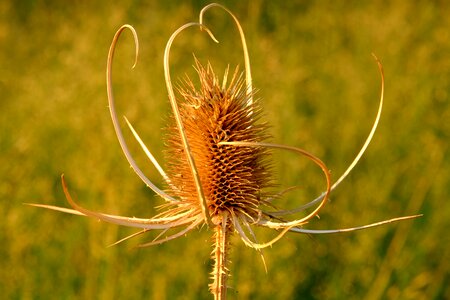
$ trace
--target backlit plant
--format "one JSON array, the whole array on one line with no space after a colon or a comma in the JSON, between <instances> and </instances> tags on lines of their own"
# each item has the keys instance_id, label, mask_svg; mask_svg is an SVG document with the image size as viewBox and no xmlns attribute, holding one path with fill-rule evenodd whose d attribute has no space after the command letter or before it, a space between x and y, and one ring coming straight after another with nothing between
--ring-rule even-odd
<instances>
[{"instance_id":1,"label":"backlit plant","mask_svg":"<svg viewBox=\"0 0 450 300\"><path fill-rule=\"evenodd\" d=\"M226 8L217 4L211 4L201 9L199 23L187 23L175 31L170 38L165 49L164 70L166 83L173 115L167 129L167 173L159 164L126 118L127 125L145 153L165 181L166 186L163 190L153 184L139 167L131 155L121 130L116 112L112 87L112 65L116 44L122 32L127 29L132 32L136 46L136 61L138 56L138 38L133 26L124 25L116 32L111 45L107 61L107 89L110 112L115 131L124 154L133 169L145 184L166 201L158 215L147 219L106 214L92 211L80 206L72 199L63 175L62 183L65 196L73 209L37 204L32 205L74 214L87 216L115 224L139 228L140 231L118 242L151 230L159 230L160 234L152 241L141 245L141 247L160 244L184 235L190 231L204 225L212 231L214 239L212 281L208 287L216 299L225 299L227 287L230 237L236 233L246 245L260 251L276 242L288 232L316 234L354 231L418 216L401 217L358 227L328 230L312 230L303 228L325 205L331 192L341 183L358 162L368 146L376 130L382 111L384 88L384 78L381 64L375 56L381 75L381 92L378 111L372 128L363 146L351 164L339 179L333 183L326 165L318 158L302 149L268 142L267 124L262 121L261 109L254 95L249 58L244 34L238 19ZM246 71L242 75L237 68L232 73L227 69L222 80L218 79L210 64L204 66L195 58L195 66L199 79L199 89L187 77L177 89L177 97L172 84L169 67L170 49L175 38L188 27L197 27L217 42L211 30L204 24L203 16L211 7L220 7L233 18L240 35ZM287 190L277 193L269 192L274 185L271 173L271 151L285 150L307 157L323 171L326 184L325 191L314 200L290 210L277 210L275 203ZM261 243L257 241L253 226L264 227L278 231L277 235L269 241ZM297 219L289 219L290 215L300 213L312 207L312 211Z\"/></svg>"}]
</instances>

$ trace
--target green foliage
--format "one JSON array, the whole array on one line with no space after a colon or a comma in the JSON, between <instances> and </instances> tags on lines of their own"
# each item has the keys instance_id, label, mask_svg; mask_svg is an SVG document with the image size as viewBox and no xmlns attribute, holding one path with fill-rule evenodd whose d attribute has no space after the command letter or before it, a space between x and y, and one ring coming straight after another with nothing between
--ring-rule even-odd
<instances>
[{"instance_id":1,"label":"green foliage","mask_svg":"<svg viewBox=\"0 0 450 300\"><path fill-rule=\"evenodd\" d=\"M370 54L374 52L384 64L386 79L386 104L379 130L366 155L350 177L335 191L320 220L313 220L307 227L320 229L356 226L403 215L424 213L420 219L349 234L312 237L290 234L264 252L268 265L266 275L258 253L246 247L237 238L233 243L229 299L450 299L450 241L446 232L450 225L450 157L449 153L450 127L450 26L447 2L364 1L324 2L229 1L225 3L239 18L247 35L254 80L275 142L302 147L322 158L336 178L343 172L361 146L375 117L380 83L377 67ZM65 173L70 189L81 204L97 211L143 217L155 214L154 206L162 203L139 180L127 165L115 138L107 107L105 80L106 55L114 33L124 23L134 24L141 42L141 53L137 69L130 70L134 50L131 37L126 33L119 42L114 79L119 112L128 117L163 165L163 129L169 108L162 70L162 59L165 43L172 32L186 22L195 21L204 1L123 1L119 4L76 1L70 4L54 1L1 1L0 6L0 183L0 295L5 299L210 299L207 287L210 269L211 233L205 228L163 245L137 250L133 246L152 238L151 233L113 247L106 246L134 231L93 220L25 206L24 202L67 206L59 181L60 173ZM215 10L208 13L207 22L221 43L215 46L204 34L192 29L175 42L172 59L174 78L192 72L192 51L201 60L210 60L219 74L226 65L242 64L242 54L232 22L225 13ZM323 190L321 172L300 159L275 153L274 167L282 187L298 184L300 189L290 193L283 202L287 205L305 203ZM156 172L144 159L138 147L128 135L138 160L153 181L162 183ZM263 230L258 238L262 241L274 234Z\"/></svg>"}]
</instances>

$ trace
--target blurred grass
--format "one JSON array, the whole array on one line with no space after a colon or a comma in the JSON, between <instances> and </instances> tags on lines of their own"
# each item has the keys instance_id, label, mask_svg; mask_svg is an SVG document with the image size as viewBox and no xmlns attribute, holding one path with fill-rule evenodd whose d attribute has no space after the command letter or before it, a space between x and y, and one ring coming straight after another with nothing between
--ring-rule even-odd
<instances>
[{"instance_id":1,"label":"blurred grass","mask_svg":"<svg viewBox=\"0 0 450 300\"><path fill-rule=\"evenodd\" d=\"M424 213L424 218L350 234L309 237L291 234L264 252L270 270L266 275L258 254L236 239L233 245L229 299L450 299L450 241L446 232L450 225L449 119L450 67L450 36L449 5L444 1L374 1L318 2L296 1L280 4L274 1L223 1L241 20L248 40L255 86L264 107L274 141L304 148L316 154L326 162L336 178L343 172L362 144L375 116L380 83L376 65L369 53L374 52L383 62L386 78L386 104L379 130L361 163L335 193L319 220L314 220L308 227L322 229L354 226L402 215ZM205 228L163 245L137 250L133 246L150 238L145 236L114 247L106 246L133 231L92 220L24 206L25 201L67 206L60 185L59 175L65 172L71 191L84 206L104 212L145 217L155 213L154 205L161 203L135 176L122 156L109 119L104 81L106 55L115 30L125 22L134 25L140 37L141 54L137 69L130 71L134 50L130 36L125 33L119 44L115 66L115 87L119 111L127 115L159 160L163 160L162 130L169 110L162 70L162 56L167 39L177 27L196 18L205 1L172 2L124 1L119 3L76 1L69 5L61 1L1 1L0 6L0 214L0 294L5 299L208 299L210 233ZM215 45L195 29L185 33L174 44L172 75L192 74L192 51L202 60L211 60L219 75L227 64L241 63L241 52L232 22L224 13L214 10L208 13L207 22L222 43ZM284 187L299 183L301 188L286 198L289 204L305 202L322 190L320 173L301 159L275 153L277 175ZM148 176L157 183L162 183L152 168L148 168ZM146 164L136 146L135 152L142 164Z\"/></svg>"}]
</instances>

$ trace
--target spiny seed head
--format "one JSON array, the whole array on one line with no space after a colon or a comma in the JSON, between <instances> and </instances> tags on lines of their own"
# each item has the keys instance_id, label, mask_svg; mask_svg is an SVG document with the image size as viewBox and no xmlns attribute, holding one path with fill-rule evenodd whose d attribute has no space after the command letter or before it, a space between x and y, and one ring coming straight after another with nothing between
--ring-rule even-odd
<instances>
[{"instance_id":1,"label":"spiny seed head","mask_svg":"<svg viewBox=\"0 0 450 300\"><path fill-rule=\"evenodd\" d=\"M270 184L269 165L267 161L267 149L252 147L237 147L226 145L218 145L219 142L234 141L260 142L268 138L267 125L259 122L260 109L255 101L249 102L250 97L245 82L238 72L238 67L227 86L227 71L221 85L210 64L205 68L196 60L196 70L199 76L200 86L198 90L189 78L185 79L178 90L182 98L179 105L180 114L193 157L195 161L210 214L213 220L225 210L234 216L244 214L254 220L260 216L261 191ZM171 193L181 199L180 205L198 206L199 202L194 180L184 150L177 126L173 125L168 128L167 146L168 173L175 188L170 189Z\"/></svg>"},{"instance_id":2,"label":"spiny seed head","mask_svg":"<svg viewBox=\"0 0 450 300\"><path fill-rule=\"evenodd\" d=\"M131 155L122 133L116 112L112 87L112 62L117 41L122 31L127 29L132 32L136 46L136 60L138 52L138 39L134 28L128 24L121 26L115 35L108 54L107 67L107 81L108 101L115 132L125 156L133 169L145 184L166 201L165 211L153 217L147 219L99 213L82 207L72 199L63 176L62 183L65 195L73 209L40 204L31 205L78 215L83 215L108 222L143 229L139 232L120 240L116 244L150 230L163 230L152 242L139 245L142 247L164 243L184 235L204 222L214 229L213 269L210 290L215 299L225 299L227 290L229 237L236 231L246 245L258 250L273 245L289 231L312 234L333 233L353 231L418 217L419 215L396 218L353 228L327 230L313 230L301 228L304 224L317 215L327 202L330 192L339 185L355 166L371 141L381 115L384 91L384 77L381 64L376 57L382 80L380 100L377 116L367 139L357 156L340 178L332 185L328 168L319 158L300 148L264 142L267 138L267 125L259 121L260 109L254 99L248 52L242 28L237 18L226 7L213 3L201 9L199 23L190 22L177 29L167 43L164 58L166 84L173 113L172 125L168 126L167 153L169 168L167 173L162 169L130 123L126 120L128 126L146 154L164 179L168 187L167 192L160 189L146 177ZM196 26L207 32L213 40L218 42L203 21L203 14L212 7L220 7L234 19L240 34L245 64L245 80L240 76L237 67L228 86L227 81L228 69L221 86L209 63L206 69L196 60L196 69L200 79L198 90L188 77L178 89L181 99L176 99L171 82L169 67L170 48L175 37L186 28ZM267 149L285 150L307 157L323 170L326 181L326 191L317 198L306 204L289 210L274 210L273 201L292 188L273 195L267 195L264 188L271 187L270 168ZM279 230L279 234L268 242L258 243L251 224L259 226ZM283 219L317 204L316 208L304 217L289 221ZM184 227L177 232L164 236L170 229ZM262 210L261 204L273 207L268 211Z\"/></svg>"}]
</instances>

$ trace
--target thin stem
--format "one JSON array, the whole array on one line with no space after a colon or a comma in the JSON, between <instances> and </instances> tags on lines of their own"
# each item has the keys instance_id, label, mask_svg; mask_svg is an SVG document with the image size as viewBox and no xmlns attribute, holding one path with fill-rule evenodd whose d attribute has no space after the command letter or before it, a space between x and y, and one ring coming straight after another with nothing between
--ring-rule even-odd
<instances>
[{"instance_id":1,"label":"thin stem","mask_svg":"<svg viewBox=\"0 0 450 300\"><path fill-rule=\"evenodd\" d=\"M227 267L228 257L229 236L232 232L229 230L228 219L228 213L224 212L222 215L222 219L214 228L214 248L213 253L214 265L212 273L211 273L213 281L210 285L210 290L213 295L215 300L222 300L226 299L227 288L226 284L229 271Z\"/></svg>"}]
</instances>

